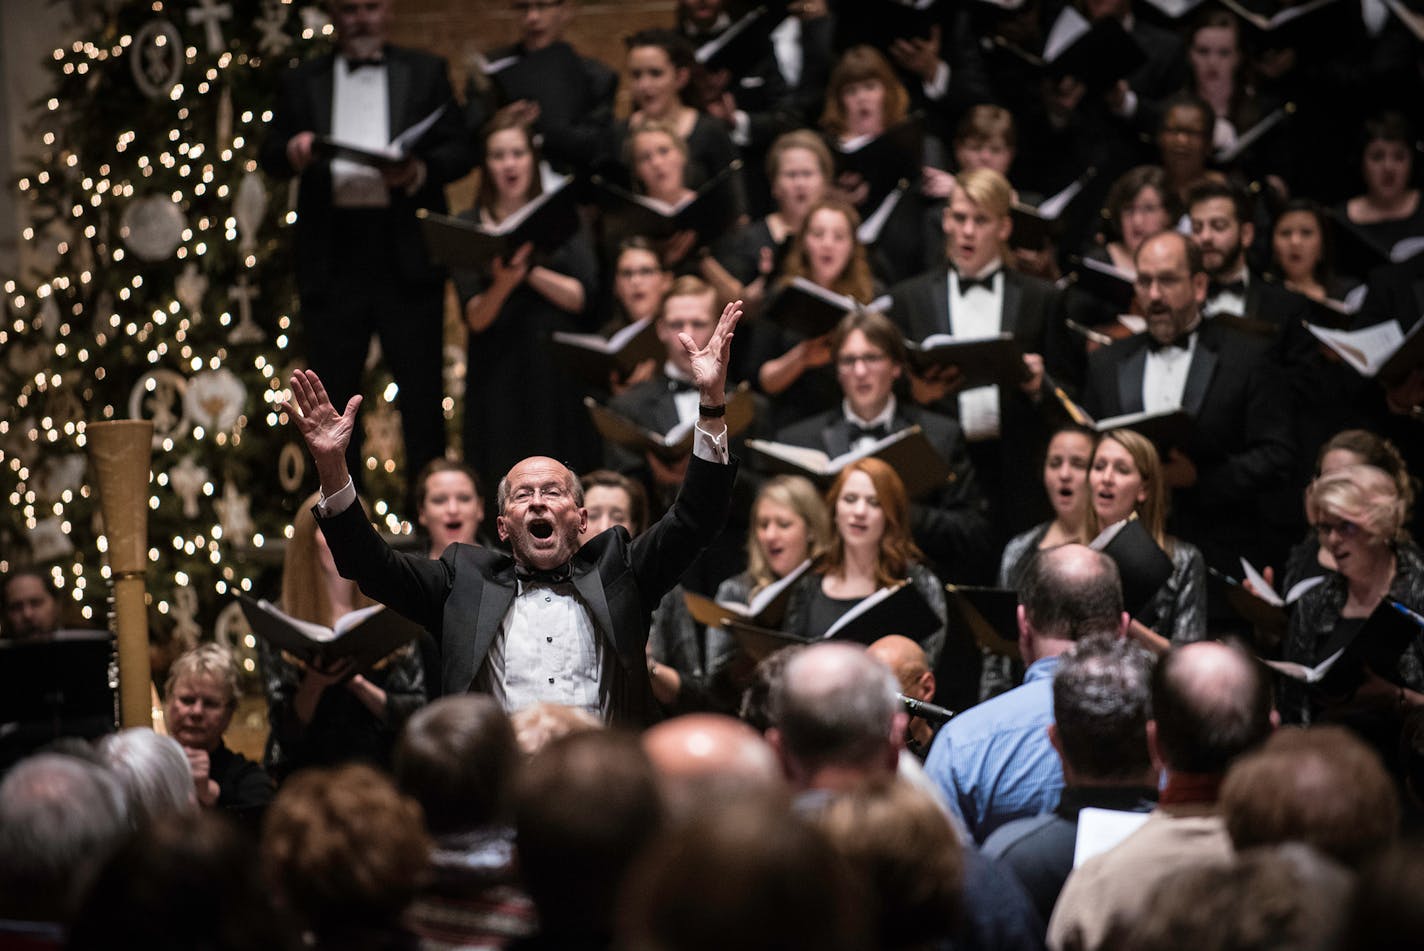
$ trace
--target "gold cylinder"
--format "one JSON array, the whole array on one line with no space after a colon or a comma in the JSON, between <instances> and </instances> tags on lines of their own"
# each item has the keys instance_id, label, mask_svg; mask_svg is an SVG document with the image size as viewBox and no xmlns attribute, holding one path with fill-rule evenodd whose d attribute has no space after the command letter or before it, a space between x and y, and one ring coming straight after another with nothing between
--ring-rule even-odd
<instances>
[{"instance_id":1,"label":"gold cylinder","mask_svg":"<svg viewBox=\"0 0 1424 951\"><path fill-rule=\"evenodd\" d=\"M121 727L152 726L147 614L144 575L148 561L147 525L149 472L152 452L153 423L142 420L90 422L86 428L86 446L94 473L107 544L108 560L112 578L114 609L112 623L117 642Z\"/></svg>"}]
</instances>

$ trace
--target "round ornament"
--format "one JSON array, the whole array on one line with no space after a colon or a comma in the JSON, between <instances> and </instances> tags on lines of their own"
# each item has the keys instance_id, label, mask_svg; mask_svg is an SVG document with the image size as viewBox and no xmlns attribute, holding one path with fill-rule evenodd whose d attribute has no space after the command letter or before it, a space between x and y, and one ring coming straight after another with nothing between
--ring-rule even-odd
<instances>
[{"instance_id":1,"label":"round ornament","mask_svg":"<svg viewBox=\"0 0 1424 951\"><path fill-rule=\"evenodd\" d=\"M191 425L186 406L185 398L188 382L180 373L170 369L157 369L144 374L135 384L130 394L128 413L130 418L151 420L154 425L153 446L158 449L166 439L177 439L185 435Z\"/></svg>"},{"instance_id":2,"label":"round ornament","mask_svg":"<svg viewBox=\"0 0 1424 951\"><path fill-rule=\"evenodd\" d=\"M181 244L186 222L181 209L169 196L154 194L131 202L124 211L121 222L120 235L126 247L144 262L157 262L169 259Z\"/></svg>"},{"instance_id":3,"label":"round ornament","mask_svg":"<svg viewBox=\"0 0 1424 951\"><path fill-rule=\"evenodd\" d=\"M279 453L278 462L278 474L279 482L284 491L291 493L295 493L301 489L306 467L306 455L300 446L295 443L287 443Z\"/></svg>"},{"instance_id":4,"label":"round ornament","mask_svg":"<svg viewBox=\"0 0 1424 951\"><path fill-rule=\"evenodd\" d=\"M181 36L173 22L156 18L143 26L135 36L129 51L130 66L136 83L141 91L151 99L166 98L181 76L185 63L185 53Z\"/></svg>"},{"instance_id":5,"label":"round ornament","mask_svg":"<svg viewBox=\"0 0 1424 951\"><path fill-rule=\"evenodd\" d=\"M185 400L185 406L189 417L195 425L200 425L213 431L231 431L237 424L247 401L247 389L235 374L224 368L197 373L189 380Z\"/></svg>"}]
</instances>

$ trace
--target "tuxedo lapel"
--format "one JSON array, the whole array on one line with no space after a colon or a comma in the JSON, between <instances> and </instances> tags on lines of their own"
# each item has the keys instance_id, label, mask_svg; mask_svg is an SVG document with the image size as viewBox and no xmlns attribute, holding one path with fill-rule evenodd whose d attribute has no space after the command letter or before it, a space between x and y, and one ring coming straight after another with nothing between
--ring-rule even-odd
<instances>
[{"instance_id":1,"label":"tuxedo lapel","mask_svg":"<svg viewBox=\"0 0 1424 951\"><path fill-rule=\"evenodd\" d=\"M389 140L393 141L395 137L424 116L408 116L411 103L410 89L412 81L410 63L388 46L386 51L388 102Z\"/></svg>"},{"instance_id":2,"label":"tuxedo lapel","mask_svg":"<svg viewBox=\"0 0 1424 951\"><path fill-rule=\"evenodd\" d=\"M1189 367L1182 398L1182 408L1194 417L1199 415L1219 358L1215 351L1207 346L1199 339Z\"/></svg>"},{"instance_id":3,"label":"tuxedo lapel","mask_svg":"<svg viewBox=\"0 0 1424 951\"><path fill-rule=\"evenodd\" d=\"M1144 410L1143 393L1147 352L1147 346L1138 346L1135 352L1125 358L1118 366L1117 374L1119 409L1121 414L1140 412Z\"/></svg>"},{"instance_id":4,"label":"tuxedo lapel","mask_svg":"<svg viewBox=\"0 0 1424 951\"><path fill-rule=\"evenodd\" d=\"M1011 272L1004 270L1003 275L1004 286L1002 298L1002 307L1000 319L1000 332L1013 334L1017 339L1020 329L1020 316L1023 308L1024 288L1022 284L1016 280Z\"/></svg>"},{"instance_id":5,"label":"tuxedo lapel","mask_svg":"<svg viewBox=\"0 0 1424 951\"><path fill-rule=\"evenodd\" d=\"M573 580L575 587L591 612L596 627L614 648L622 655L621 647L618 643L601 577L595 565L586 563L577 558L573 564Z\"/></svg>"},{"instance_id":6,"label":"tuxedo lapel","mask_svg":"<svg viewBox=\"0 0 1424 951\"><path fill-rule=\"evenodd\" d=\"M850 443L848 427L843 417L835 416L827 422L822 432L822 438L825 450L830 457L834 458L848 452L850 448Z\"/></svg>"},{"instance_id":7,"label":"tuxedo lapel","mask_svg":"<svg viewBox=\"0 0 1424 951\"><path fill-rule=\"evenodd\" d=\"M921 335L921 339L933 333L944 333L953 334L954 322L950 304L948 288L948 271L937 271L929 289L931 305L931 319L934 324L943 324L943 326L932 326L927 333Z\"/></svg>"},{"instance_id":8,"label":"tuxedo lapel","mask_svg":"<svg viewBox=\"0 0 1424 951\"><path fill-rule=\"evenodd\" d=\"M332 130L332 116L334 93L334 69L335 55L326 57L320 68L315 70L309 90L311 101L310 105L312 110L314 131L322 135L329 135Z\"/></svg>"},{"instance_id":9,"label":"tuxedo lapel","mask_svg":"<svg viewBox=\"0 0 1424 951\"><path fill-rule=\"evenodd\" d=\"M473 668L467 673L472 680L487 655L501 624L508 613L515 595L515 585L512 562L501 570L484 576L476 620L472 659Z\"/></svg>"}]
</instances>

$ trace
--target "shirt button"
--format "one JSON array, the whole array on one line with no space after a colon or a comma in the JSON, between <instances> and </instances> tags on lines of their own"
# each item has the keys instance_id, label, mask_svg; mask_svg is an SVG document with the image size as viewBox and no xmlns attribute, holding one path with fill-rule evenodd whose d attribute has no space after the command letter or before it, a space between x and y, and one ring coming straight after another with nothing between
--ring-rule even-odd
<instances>
[{"instance_id":1,"label":"shirt button","mask_svg":"<svg viewBox=\"0 0 1424 951\"><path fill-rule=\"evenodd\" d=\"M555 678L553 677L549 677L547 682L551 685L555 683Z\"/></svg>"},{"instance_id":2,"label":"shirt button","mask_svg":"<svg viewBox=\"0 0 1424 951\"><path fill-rule=\"evenodd\" d=\"M545 638L548 643L552 643L553 638L551 637L553 636L549 636Z\"/></svg>"},{"instance_id":3,"label":"shirt button","mask_svg":"<svg viewBox=\"0 0 1424 951\"><path fill-rule=\"evenodd\" d=\"M551 596L546 596L546 603L548 603L552 601Z\"/></svg>"}]
</instances>

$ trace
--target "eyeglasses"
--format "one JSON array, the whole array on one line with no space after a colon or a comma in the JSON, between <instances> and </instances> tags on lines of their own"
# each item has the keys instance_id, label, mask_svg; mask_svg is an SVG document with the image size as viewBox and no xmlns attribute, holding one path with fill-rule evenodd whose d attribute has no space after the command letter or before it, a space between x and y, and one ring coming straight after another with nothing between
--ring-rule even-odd
<instances>
[{"instance_id":1,"label":"eyeglasses","mask_svg":"<svg viewBox=\"0 0 1424 951\"><path fill-rule=\"evenodd\" d=\"M1360 531L1360 527L1355 523L1345 520L1339 521L1321 521L1316 523L1314 527L1319 538L1324 539L1332 533L1337 535L1343 540L1353 539Z\"/></svg>"},{"instance_id":2,"label":"eyeglasses","mask_svg":"<svg viewBox=\"0 0 1424 951\"><path fill-rule=\"evenodd\" d=\"M849 354L841 356L837 359L837 366L843 370L853 370L857 364L863 363L868 368L876 368L890 359L888 355L881 353L874 353L870 354Z\"/></svg>"}]
</instances>

